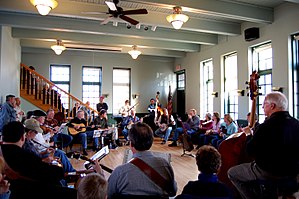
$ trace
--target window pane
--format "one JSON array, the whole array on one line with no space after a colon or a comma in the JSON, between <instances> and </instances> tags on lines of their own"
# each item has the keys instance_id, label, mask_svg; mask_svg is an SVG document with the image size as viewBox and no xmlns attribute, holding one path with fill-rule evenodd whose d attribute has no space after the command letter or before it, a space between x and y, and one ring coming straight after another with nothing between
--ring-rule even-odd
<instances>
[{"instance_id":1,"label":"window pane","mask_svg":"<svg viewBox=\"0 0 299 199\"><path fill-rule=\"evenodd\" d=\"M50 65L50 80L60 88L69 93L70 91L70 66L68 65ZM69 96L59 90L58 91L58 92L61 96L61 101L64 108L67 109L69 108ZM53 88L56 90L57 90L55 87Z\"/></svg>"},{"instance_id":2,"label":"window pane","mask_svg":"<svg viewBox=\"0 0 299 199\"><path fill-rule=\"evenodd\" d=\"M224 84L224 90L225 94L224 101L224 113L229 113L233 119L238 119L238 97L236 94L236 90L238 89L237 72L237 53L233 53L224 57Z\"/></svg>"},{"instance_id":3,"label":"window pane","mask_svg":"<svg viewBox=\"0 0 299 199\"><path fill-rule=\"evenodd\" d=\"M83 76L82 89L82 99L85 104L88 100L90 103L90 107L93 107L91 108L96 109L96 104L99 103L99 96L101 95L102 75L102 68L100 67L87 66L83 66L82 71Z\"/></svg>"},{"instance_id":4,"label":"window pane","mask_svg":"<svg viewBox=\"0 0 299 199\"><path fill-rule=\"evenodd\" d=\"M119 114L119 110L124 104L125 100L130 100L130 89L131 91L130 84L131 80L130 79L130 70L128 69L113 69L113 114L115 115Z\"/></svg>"},{"instance_id":5,"label":"window pane","mask_svg":"<svg viewBox=\"0 0 299 199\"><path fill-rule=\"evenodd\" d=\"M264 96L272 91L272 64L273 66L272 59L272 48L271 43L267 43L267 44L260 45L252 48L252 54L253 62L252 71L257 70L260 76L260 77L258 81L258 85L260 88L258 92L262 94L257 98L257 111L258 117L260 122L263 122L265 118L264 112L262 108L262 105L264 100Z\"/></svg>"},{"instance_id":6,"label":"window pane","mask_svg":"<svg viewBox=\"0 0 299 199\"><path fill-rule=\"evenodd\" d=\"M201 103L201 109L200 115L203 116L208 112L213 112L213 96L211 95L213 91L213 64L212 60L207 60L209 61L203 61L201 64L202 67L201 72L201 97L200 95Z\"/></svg>"}]
</instances>

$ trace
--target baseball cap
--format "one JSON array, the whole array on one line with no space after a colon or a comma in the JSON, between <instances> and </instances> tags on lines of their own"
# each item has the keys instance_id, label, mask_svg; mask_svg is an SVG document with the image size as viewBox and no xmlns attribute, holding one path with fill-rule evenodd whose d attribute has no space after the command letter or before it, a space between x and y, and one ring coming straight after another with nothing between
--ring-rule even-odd
<instances>
[{"instance_id":1,"label":"baseball cap","mask_svg":"<svg viewBox=\"0 0 299 199\"><path fill-rule=\"evenodd\" d=\"M30 118L30 119L25 120L24 124L27 129L34 130L38 132L39 133L43 133L43 131L40 127L40 123L35 119L34 118Z\"/></svg>"}]
</instances>

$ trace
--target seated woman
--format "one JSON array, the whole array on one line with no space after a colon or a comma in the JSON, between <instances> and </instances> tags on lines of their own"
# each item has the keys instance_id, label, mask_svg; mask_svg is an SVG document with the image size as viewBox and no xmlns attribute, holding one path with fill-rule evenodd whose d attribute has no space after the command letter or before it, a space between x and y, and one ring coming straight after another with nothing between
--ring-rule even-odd
<instances>
[{"instance_id":1,"label":"seated woman","mask_svg":"<svg viewBox=\"0 0 299 199\"><path fill-rule=\"evenodd\" d=\"M232 194L231 190L226 187L223 183L219 182L216 174L220 168L221 162L221 155L214 147L205 145L205 146L200 147L196 154L196 162L198 169L200 173L197 181L189 181L187 185L183 188L182 194L177 196L176 199L181 199L186 198L187 195L191 196L202 197L219 197L228 199L232 198Z\"/></svg>"},{"instance_id":2,"label":"seated woman","mask_svg":"<svg viewBox=\"0 0 299 199\"><path fill-rule=\"evenodd\" d=\"M210 113L206 113L205 118L205 119L200 121L199 128L199 130L195 133L191 135L191 137L192 143L198 145L197 148L197 149L201 146L203 145L204 137L205 133L209 130L213 128L213 122L212 117Z\"/></svg>"},{"instance_id":3,"label":"seated woman","mask_svg":"<svg viewBox=\"0 0 299 199\"><path fill-rule=\"evenodd\" d=\"M220 125L222 126L223 124L223 127L221 131L217 137L213 139L212 140L211 142L214 147L218 149L219 146L223 140L224 140L231 135L239 131L237 126L231 117L230 114L225 114L224 117L224 123Z\"/></svg>"}]
</instances>

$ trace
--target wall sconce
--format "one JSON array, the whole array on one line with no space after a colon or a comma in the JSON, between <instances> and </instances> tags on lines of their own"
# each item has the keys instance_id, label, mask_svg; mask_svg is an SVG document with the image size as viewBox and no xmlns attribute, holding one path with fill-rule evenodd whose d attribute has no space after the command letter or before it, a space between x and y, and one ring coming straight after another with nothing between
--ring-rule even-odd
<instances>
[{"instance_id":1,"label":"wall sconce","mask_svg":"<svg viewBox=\"0 0 299 199\"><path fill-rule=\"evenodd\" d=\"M283 92L283 88L281 87L272 87L272 91L277 91L282 93Z\"/></svg>"},{"instance_id":2,"label":"wall sconce","mask_svg":"<svg viewBox=\"0 0 299 199\"><path fill-rule=\"evenodd\" d=\"M238 96L244 96L245 94L245 90L236 90Z\"/></svg>"},{"instance_id":3,"label":"wall sconce","mask_svg":"<svg viewBox=\"0 0 299 199\"><path fill-rule=\"evenodd\" d=\"M218 97L218 92L216 91L214 92L212 92L211 95L216 98Z\"/></svg>"},{"instance_id":4,"label":"wall sconce","mask_svg":"<svg viewBox=\"0 0 299 199\"><path fill-rule=\"evenodd\" d=\"M102 96L105 96L103 97L108 98L109 94L102 94Z\"/></svg>"},{"instance_id":5,"label":"wall sconce","mask_svg":"<svg viewBox=\"0 0 299 199\"><path fill-rule=\"evenodd\" d=\"M132 97L134 99L138 99L140 95L138 94L133 94Z\"/></svg>"}]
</instances>

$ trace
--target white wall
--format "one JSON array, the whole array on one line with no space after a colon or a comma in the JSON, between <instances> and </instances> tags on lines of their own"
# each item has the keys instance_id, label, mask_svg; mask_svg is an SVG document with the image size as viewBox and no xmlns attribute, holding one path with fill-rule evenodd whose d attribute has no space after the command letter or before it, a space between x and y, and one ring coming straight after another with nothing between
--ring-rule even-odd
<instances>
[{"instance_id":1,"label":"white wall","mask_svg":"<svg viewBox=\"0 0 299 199\"><path fill-rule=\"evenodd\" d=\"M19 76L20 66L19 66L21 59L21 50L20 43L19 39L16 39L12 38L11 33L11 29L10 27L0 26L0 62L0 97L1 95L0 103L3 103L5 100L5 96L8 94L13 94L17 96L19 95L20 89L19 91L20 80Z\"/></svg>"},{"instance_id":2,"label":"white wall","mask_svg":"<svg viewBox=\"0 0 299 199\"><path fill-rule=\"evenodd\" d=\"M103 79L102 94L109 94L108 98L104 100L108 103L109 107L108 113L112 113L112 77L113 67L126 68L131 68L131 78L132 87L131 94L140 93L138 100L141 103L136 107L137 112L146 113L150 98L155 98L157 90L161 92L160 99L163 105L166 105L168 94L168 89L169 81L172 85L172 89L175 90L175 76L173 67L175 61L171 58L140 56L137 60L133 60L128 54L113 53L102 53L65 51L59 56L55 55L52 50L37 50L34 52L22 52L22 62L28 66L32 65L37 69L35 70L44 76L44 77L49 78L49 68L50 64L67 64L71 65L71 94L82 100L82 66L102 66L103 72ZM132 104L137 102L131 99Z\"/></svg>"},{"instance_id":3,"label":"white wall","mask_svg":"<svg viewBox=\"0 0 299 199\"><path fill-rule=\"evenodd\" d=\"M238 56L238 88L242 89L246 89L245 81L249 80L248 59L248 49L252 46L268 41L272 41L273 55L273 86L283 87L283 93L290 99L292 92L289 92L290 84L288 79L290 75L290 52L289 48L290 44L290 35L296 32L299 32L299 25L298 21L299 15L299 4L285 3L274 9L274 22L271 24L260 25L247 23L242 25L242 33L246 28L253 27L260 27L260 38L250 42L246 42L244 39L244 34L234 37L227 37L225 36L219 37L219 44L215 46L202 47L200 53L190 53L183 59L178 59L175 61L175 65L180 64L182 68L186 69L186 97L186 109L195 108L200 112L200 92L199 88L200 82L199 66L201 61L211 58L213 59L214 69L214 91L218 91L220 95L218 98L214 98L214 110L221 112L222 117L223 115L221 103L222 98L221 91L221 56L230 52L236 51ZM244 119L249 109L249 99L245 96L243 97L239 97L239 117Z\"/></svg>"}]
</instances>

